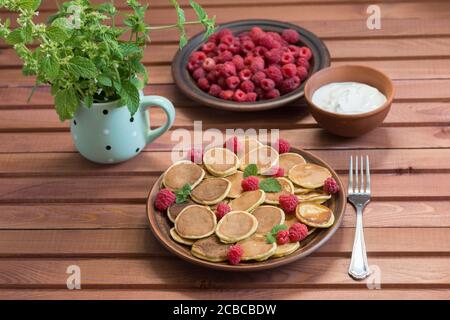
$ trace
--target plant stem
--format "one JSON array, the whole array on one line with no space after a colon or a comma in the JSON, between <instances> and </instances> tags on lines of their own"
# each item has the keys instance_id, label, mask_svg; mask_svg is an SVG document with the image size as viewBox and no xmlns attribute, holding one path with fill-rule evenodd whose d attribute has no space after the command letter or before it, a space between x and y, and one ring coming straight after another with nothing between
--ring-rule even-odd
<instances>
[{"instance_id":1,"label":"plant stem","mask_svg":"<svg viewBox=\"0 0 450 320\"><path fill-rule=\"evenodd\" d=\"M177 28L178 26L178 24L174 24L170 25L163 25L159 26L147 27L147 30L160 30L173 28ZM188 21L183 24L188 25L200 24L202 22L198 21Z\"/></svg>"}]
</instances>

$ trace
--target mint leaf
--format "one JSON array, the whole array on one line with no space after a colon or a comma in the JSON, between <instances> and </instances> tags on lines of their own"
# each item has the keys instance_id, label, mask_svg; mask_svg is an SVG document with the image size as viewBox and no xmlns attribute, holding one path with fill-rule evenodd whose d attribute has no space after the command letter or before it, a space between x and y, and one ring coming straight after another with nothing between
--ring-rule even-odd
<instances>
[{"instance_id":1,"label":"mint leaf","mask_svg":"<svg viewBox=\"0 0 450 320\"><path fill-rule=\"evenodd\" d=\"M128 80L123 80L121 86L120 95L123 101L127 106L129 110L131 115L134 115L139 108L140 103L140 99L139 92L135 85L130 81Z\"/></svg>"},{"instance_id":2,"label":"mint leaf","mask_svg":"<svg viewBox=\"0 0 450 320\"><path fill-rule=\"evenodd\" d=\"M76 57L71 58L68 65L69 71L77 77L80 78L87 78L87 79L96 77L97 73L97 71L96 67L91 60L87 59L88 58L80 57L76 56Z\"/></svg>"},{"instance_id":3,"label":"mint leaf","mask_svg":"<svg viewBox=\"0 0 450 320\"><path fill-rule=\"evenodd\" d=\"M22 42L24 39L22 33L22 29L20 28L18 28L9 33L5 40L7 44L13 45Z\"/></svg>"},{"instance_id":4,"label":"mint leaf","mask_svg":"<svg viewBox=\"0 0 450 320\"><path fill-rule=\"evenodd\" d=\"M35 11L39 6L41 2L41 0L20 0L18 3L19 7L26 10L30 10Z\"/></svg>"},{"instance_id":5,"label":"mint leaf","mask_svg":"<svg viewBox=\"0 0 450 320\"><path fill-rule=\"evenodd\" d=\"M258 169L256 164L249 164L244 170L244 172L243 177L246 178L250 176L257 176L258 172Z\"/></svg>"},{"instance_id":6,"label":"mint leaf","mask_svg":"<svg viewBox=\"0 0 450 320\"><path fill-rule=\"evenodd\" d=\"M280 224L273 227L272 230L265 235L267 244L268 243L271 244L276 242L276 236L279 231L283 230L287 230L288 228L287 226L283 224Z\"/></svg>"},{"instance_id":7,"label":"mint leaf","mask_svg":"<svg viewBox=\"0 0 450 320\"><path fill-rule=\"evenodd\" d=\"M281 185L278 180L277 180L274 178L268 178L264 180L262 180L259 184L259 188L266 192L273 193L280 192L281 190Z\"/></svg>"},{"instance_id":8,"label":"mint leaf","mask_svg":"<svg viewBox=\"0 0 450 320\"><path fill-rule=\"evenodd\" d=\"M72 118L78 106L79 101L77 96L75 92L71 87L66 89L60 90L56 93L55 100L55 107L61 121Z\"/></svg>"},{"instance_id":9,"label":"mint leaf","mask_svg":"<svg viewBox=\"0 0 450 320\"><path fill-rule=\"evenodd\" d=\"M266 237L266 242L270 244L272 244L276 242L276 238L269 232L270 233L267 233L265 237Z\"/></svg>"},{"instance_id":10,"label":"mint leaf","mask_svg":"<svg viewBox=\"0 0 450 320\"><path fill-rule=\"evenodd\" d=\"M133 67L134 70L138 73L142 75L144 79L144 83L148 83L148 75L147 70L143 64L138 60L132 60L131 63Z\"/></svg>"},{"instance_id":11,"label":"mint leaf","mask_svg":"<svg viewBox=\"0 0 450 320\"><path fill-rule=\"evenodd\" d=\"M47 34L49 38L53 41L58 42L63 42L69 38L69 36L64 29L58 26L54 25L53 25L47 28Z\"/></svg>"},{"instance_id":12,"label":"mint leaf","mask_svg":"<svg viewBox=\"0 0 450 320\"><path fill-rule=\"evenodd\" d=\"M101 85L105 86L110 87L112 86L112 82L110 78L104 75L100 74L97 78L97 80Z\"/></svg>"},{"instance_id":13,"label":"mint leaf","mask_svg":"<svg viewBox=\"0 0 450 320\"><path fill-rule=\"evenodd\" d=\"M179 46L181 50L187 43L187 37L185 27L184 27L186 20L185 16L184 11L180 6L176 0L171 0L171 2L175 9L177 13L178 18L177 25L178 30L179 29L180 35Z\"/></svg>"},{"instance_id":14,"label":"mint leaf","mask_svg":"<svg viewBox=\"0 0 450 320\"><path fill-rule=\"evenodd\" d=\"M40 65L41 69L40 69L50 81L51 81L55 80L58 76L60 68L58 62L51 56L45 56L45 54Z\"/></svg>"},{"instance_id":15,"label":"mint leaf","mask_svg":"<svg viewBox=\"0 0 450 320\"><path fill-rule=\"evenodd\" d=\"M181 189L174 191L174 192L176 196L176 203L178 204L183 203L187 201L187 199L191 193L192 190L190 185L189 184L185 184Z\"/></svg>"}]
</instances>

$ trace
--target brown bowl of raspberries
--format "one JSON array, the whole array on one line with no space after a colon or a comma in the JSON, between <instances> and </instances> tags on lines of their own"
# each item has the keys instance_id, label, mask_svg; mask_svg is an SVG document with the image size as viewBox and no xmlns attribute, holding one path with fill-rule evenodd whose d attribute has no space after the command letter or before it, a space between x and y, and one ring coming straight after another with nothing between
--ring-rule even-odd
<instances>
[{"instance_id":1,"label":"brown bowl of raspberries","mask_svg":"<svg viewBox=\"0 0 450 320\"><path fill-rule=\"evenodd\" d=\"M177 52L172 63L172 72L175 82L183 93L192 99L205 105L221 109L237 111L255 111L276 108L303 97L304 93L304 84L311 75L319 70L329 66L330 62L329 52L324 43L314 34L298 26L278 21L266 20L242 20L221 25L216 32L207 39L201 34L194 36L183 49Z\"/></svg>"}]
</instances>

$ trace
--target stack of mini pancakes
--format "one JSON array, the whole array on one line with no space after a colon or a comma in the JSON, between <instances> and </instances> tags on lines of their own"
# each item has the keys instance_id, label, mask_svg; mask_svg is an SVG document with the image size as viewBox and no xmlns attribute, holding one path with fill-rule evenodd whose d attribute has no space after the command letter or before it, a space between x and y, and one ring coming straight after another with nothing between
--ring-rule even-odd
<instances>
[{"instance_id":1,"label":"stack of mini pancakes","mask_svg":"<svg viewBox=\"0 0 450 320\"><path fill-rule=\"evenodd\" d=\"M161 186L174 191L179 190L188 183L192 189L189 199L183 203L174 204L167 209L168 219L175 225L170 231L171 238L178 243L191 247L191 252L195 257L213 262L221 262L226 260L229 247L234 244L239 244L243 250L242 261L259 261L288 255L300 248L300 242L278 245L267 241L266 236L275 226L285 224L288 228L298 221L308 226L309 235L319 228L328 228L335 222L332 210L325 205L331 196L322 190L324 182L331 174L328 169L305 161L303 157L296 153L287 153L279 154L275 149L252 138L241 138L242 149L236 154L225 148L211 148L204 153L203 163L199 165L188 160L179 161L168 168L163 176ZM242 191L241 183L244 178L244 170L250 164L256 164L260 181L267 179L275 167L284 168L285 176L276 178L281 186L281 191L273 193L260 190ZM286 214L279 206L279 196L285 194L295 194L300 201L294 214ZM215 214L216 206L223 201L231 207L231 211L218 222Z\"/></svg>"}]
</instances>

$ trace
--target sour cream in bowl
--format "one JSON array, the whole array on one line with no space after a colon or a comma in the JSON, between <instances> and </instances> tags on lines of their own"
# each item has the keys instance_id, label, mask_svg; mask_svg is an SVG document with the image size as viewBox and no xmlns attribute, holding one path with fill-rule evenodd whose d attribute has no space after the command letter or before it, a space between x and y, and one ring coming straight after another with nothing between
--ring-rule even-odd
<instances>
[{"instance_id":1,"label":"sour cream in bowl","mask_svg":"<svg viewBox=\"0 0 450 320\"><path fill-rule=\"evenodd\" d=\"M392 82L387 75L380 71L369 67L356 65L341 65L343 66L325 68L312 75L307 81L305 87L305 95L311 114L321 127L337 135L348 137L360 136L374 129L382 123L390 109L394 94L394 88Z\"/></svg>"}]
</instances>

